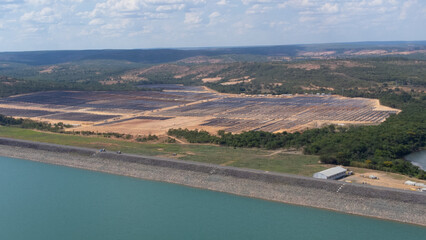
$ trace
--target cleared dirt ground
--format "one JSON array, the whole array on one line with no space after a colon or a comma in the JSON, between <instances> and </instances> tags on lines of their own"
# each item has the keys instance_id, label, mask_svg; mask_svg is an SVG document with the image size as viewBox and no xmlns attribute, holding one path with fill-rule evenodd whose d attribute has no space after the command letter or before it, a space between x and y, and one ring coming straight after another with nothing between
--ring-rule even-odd
<instances>
[{"instance_id":1,"label":"cleared dirt ground","mask_svg":"<svg viewBox=\"0 0 426 240\"><path fill-rule=\"evenodd\" d=\"M406 190L417 191L419 187L412 186L403 184L408 180L415 182L426 184L426 181L398 174L380 171L376 171L368 169L349 167L349 170L354 171L354 175L344 178L339 181L349 181L354 183L365 184L375 186L380 186L385 187L402 189ZM370 176L378 177L378 179L371 179Z\"/></svg>"},{"instance_id":2,"label":"cleared dirt ground","mask_svg":"<svg viewBox=\"0 0 426 240\"><path fill-rule=\"evenodd\" d=\"M0 114L9 116L29 118L41 121L62 122L74 125L73 131L116 132L137 135L145 135L150 134L163 135L171 128L201 129L214 133L220 130L236 133L244 131L257 130L272 132L286 131L291 132L320 127L329 124L349 125L354 124L379 124L392 114L397 114L400 110L382 106L377 99L351 98L329 95L292 95L272 96L260 95L254 96L226 94L221 94L204 87L196 87L176 85L143 85L144 89L152 87L153 91L117 92L94 92L56 91L25 94L0 99Z\"/></svg>"}]
</instances>

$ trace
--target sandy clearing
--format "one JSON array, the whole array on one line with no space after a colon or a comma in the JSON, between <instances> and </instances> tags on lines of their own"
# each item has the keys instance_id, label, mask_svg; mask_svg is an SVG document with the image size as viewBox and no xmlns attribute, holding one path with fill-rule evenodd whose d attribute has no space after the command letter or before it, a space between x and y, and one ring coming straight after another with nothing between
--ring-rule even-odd
<instances>
[{"instance_id":1,"label":"sandy clearing","mask_svg":"<svg viewBox=\"0 0 426 240\"><path fill-rule=\"evenodd\" d=\"M41 73L52 73L55 68L56 70L57 66L50 66L38 72Z\"/></svg>"},{"instance_id":2,"label":"sandy clearing","mask_svg":"<svg viewBox=\"0 0 426 240\"><path fill-rule=\"evenodd\" d=\"M426 181L398 174L387 172L377 171L369 169L365 169L352 167L348 167L349 170L354 171L354 175L344 178L339 181L349 181L355 183L372 185L373 186L377 186L393 188L408 190L414 191L420 188L403 184L408 180L426 184ZM380 179L371 179L370 176L375 176Z\"/></svg>"},{"instance_id":3,"label":"sandy clearing","mask_svg":"<svg viewBox=\"0 0 426 240\"><path fill-rule=\"evenodd\" d=\"M298 56L309 57L320 57L333 55L337 52L335 51L326 51L312 52L308 52L302 51L298 53Z\"/></svg>"},{"instance_id":4,"label":"sandy clearing","mask_svg":"<svg viewBox=\"0 0 426 240\"><path fill-rule=\"evenodd\" d=\"M354 50L344 52L344 54L349 55L408 55L418 53L426 53L426 50L422 50L404 51L391 51L381 50L375 49L377 50L372 49L374 50L370 50L352 51Z\"/></svg>"},{"instance_id":5,"label":"sandy clearing","mask_svg":"<svg viewBox=\"0 0 426 240\"><path fill-rule=\"evenodd\" d=\"M371 101L373 104L374 109L380 111L395 111L400 114L401 110L392 108L390 107L385 106L380 104L380 100L378 99L371 99Z\"/></svg>"},{"instance_id":6,"label":"sandy clearing","mask_svg":"<svg viewBox=\"0 0 426 240\"><path fill-rule=\"evenodd\" d=\"M174 128L200 129L200 125L204 123L208 119L211 117L175 117L165 120L156 120L136 119L118 123L101 126L83 126L75 128L76 131L85 131L112 132L116 132L135 135L146 135L151 134L160 135L164 135L169 129Z\"/></svg>"},{"instance_id":7,"label":"sandy clearing","mask_svg":"<svg viewBox=\"0 0 426 240\"><path fill-rule=\"evenodd\" d=\"M202 82L206 83L217 82L223 79L221 78L223 77L214 77L212 78L204 78L203 77Z\"/></svg>"},{"instance_id":8,"label":"sandy clearing","mask_svg":"<svg viewBox=\"0 0 426 240\"><path fill-rule=\"evenodd\" d=\"M241 83L250 82L255 79L254 78L250 78L250 76L245 76L241 78L240 78L231 79L228 81L220 84L223 85L235 85Z\"/></svg>"}]
</instances>

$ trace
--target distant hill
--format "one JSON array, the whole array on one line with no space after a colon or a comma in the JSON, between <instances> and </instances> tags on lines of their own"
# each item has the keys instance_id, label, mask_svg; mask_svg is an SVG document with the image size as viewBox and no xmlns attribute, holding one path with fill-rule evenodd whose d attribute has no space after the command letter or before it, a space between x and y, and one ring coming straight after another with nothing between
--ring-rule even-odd
<instances>
[{"instance_id":1,"label":"distant hill","mask_svg":"<svg viewBox=\"0 0 426 240\"><path fill-rule=\"evenodd\" d=\"M180 49L145 49L123 50L73 50L51 51L11 52L6 52L0 53L0 62L6 62L21 63L31 65L46 65L87 60L117 60L151 64L164 63L178 61L184 59L198 56L215 57L227 55L244 55L270 57L310 58L341 57L347 55L357 56L362 55L371 55L404 54L420 52L426 51L426 41L417 41L413 42L374 42L340 43L317 44L301 45L265 46L241 47L198 48Z\"/></svg>"},{"instance_id":2,"label":"distant hill","mask_svg":"<svg viewBox=\"0 0 426 240\"><path fill-rule=\"evenodd\" d=\"M292 56L296 55L297 51L303 49L303 47L297 46L271 46L266 47L252 47L230 48L216 48L194 49L182 50L184 49L155 49L115 50L91 50L57 51L45 51L23 52L8 52L0 53L0 61L9 62L22 63L32 65L45 65L86 60L97 60L101 59L106 60L123 60L132 62L136 62L154 64L171 62L197 56L206 56L211 57L225 55L239 54L260 55L279 55Z\"/></svg>"}]
</instances>

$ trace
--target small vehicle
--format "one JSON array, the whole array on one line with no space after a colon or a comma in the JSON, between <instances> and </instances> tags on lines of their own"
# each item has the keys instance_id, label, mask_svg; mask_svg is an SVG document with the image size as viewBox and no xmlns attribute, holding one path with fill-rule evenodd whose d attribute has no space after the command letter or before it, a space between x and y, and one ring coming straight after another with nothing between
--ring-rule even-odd
<instances>
[{"instance_id":1,"label":"small vehicle","mask_svg":"<svg viewBox=\"0 0 426 240\"><path fill-rule=\"evenodd\" d=\"M121 154L121 151L118 151L115 153L120 154Z\"/></svg>"}]
</instances>

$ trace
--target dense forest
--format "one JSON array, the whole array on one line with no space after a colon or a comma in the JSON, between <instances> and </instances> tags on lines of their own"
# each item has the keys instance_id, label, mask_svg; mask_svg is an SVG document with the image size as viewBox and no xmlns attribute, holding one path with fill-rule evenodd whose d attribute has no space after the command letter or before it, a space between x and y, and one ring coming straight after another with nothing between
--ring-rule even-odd
<instances>
[{"instance_id":1,"label":"dense forest","mask_svg":"<svg viewBox=\"0 0 426 240\"><path fill-rule=\"evenodd\" d=\"M16 118L5 116L1 114L0 115L0 126L11 126L23 128L28 129L34 129L53 132L65 133L65 128L69 128L72 126L64 124L61 122L54 124L44 122L36 121L30 119Z\"/></svg>"},{"instance_id":2,"label":"dense forest","mask_svg":"<svg viewBox=\"0 0 426 240\"><path fill-rule=\"evenodd\" d=\"M18 94L34 92L42 91L59 90L89 91L119 91L142 90L147 90L143 88L136 88L135 84L130 82L110 84L106 85L96 81L90 81L68 82L64 81L44 80L33 80L17 79L9 77L0 76L0 97L5 97Z\"/></svg>"},{"instance_id":3,"label":"dense forest","mask_svg":"<svg viewBox=\"0 0 426 240\"><path fill-rule=\"evenodd\" d=\"M92 81L102 81L115 79L119 79L119 76L129 70L151 66L149 65L124 61L106 60L84 60L84 61L61 63L62 64L44 65L32 65L9 62L0 63L0 75L27 80L69 82Z\"/></svg>"}]
</instances>

